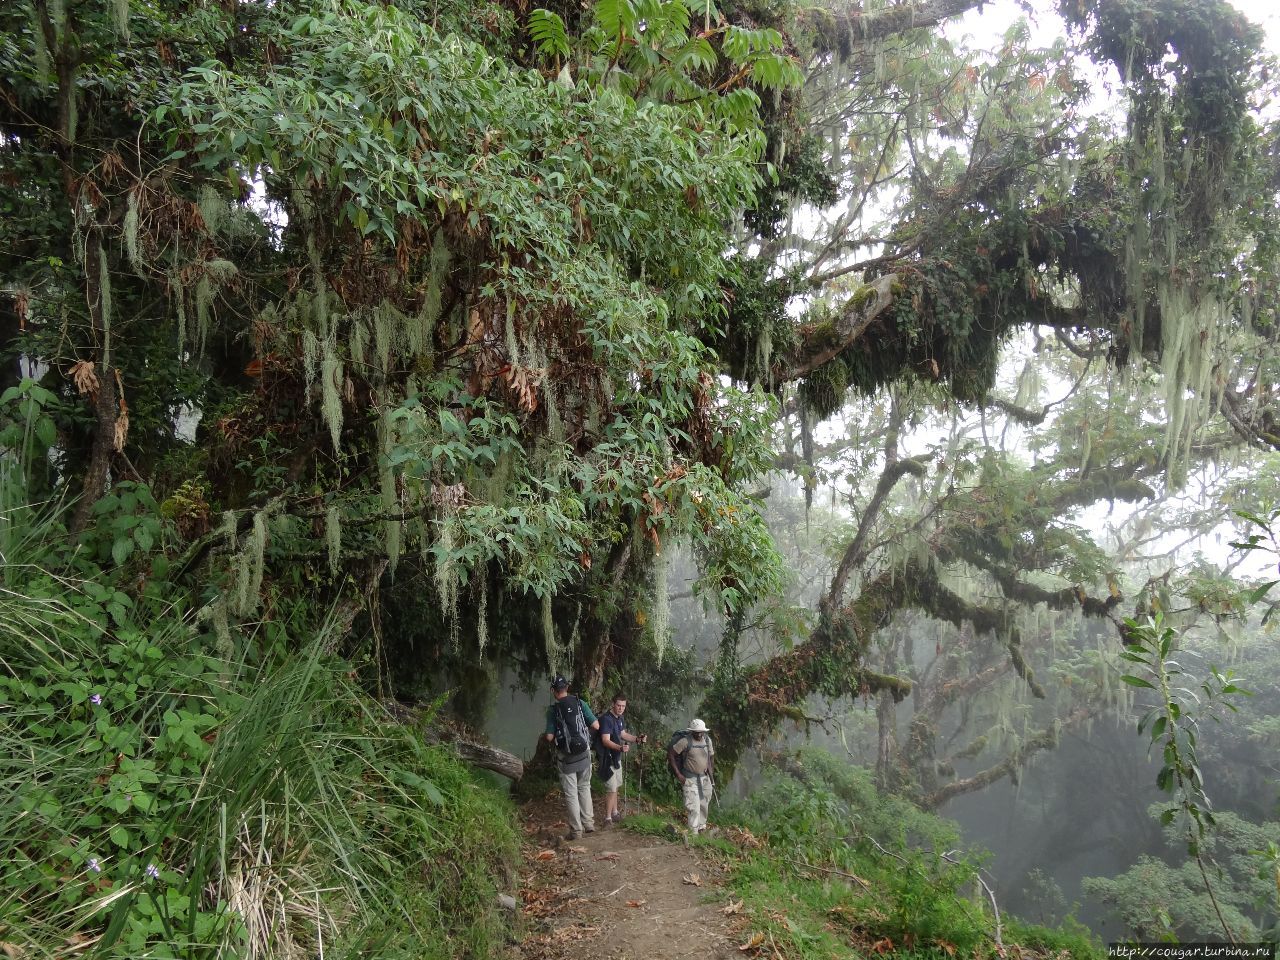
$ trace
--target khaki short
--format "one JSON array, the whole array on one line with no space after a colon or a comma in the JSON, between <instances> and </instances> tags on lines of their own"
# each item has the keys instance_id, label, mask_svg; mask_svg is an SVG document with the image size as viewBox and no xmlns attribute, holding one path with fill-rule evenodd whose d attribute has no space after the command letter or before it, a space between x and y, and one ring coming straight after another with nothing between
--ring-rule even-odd
<instances>
[{"instance_id":1,"label":"khaki short","mask_svg":"<svg viewBox=\"0 0 1280 960\"><path fill-rule=\"evenodd\" d=\"M602 782L605 792L610 794L618 792L622 786L623 778L623 767L620 765L613 769L608 779L603 779Z\"/></svg>"}]
</instances>

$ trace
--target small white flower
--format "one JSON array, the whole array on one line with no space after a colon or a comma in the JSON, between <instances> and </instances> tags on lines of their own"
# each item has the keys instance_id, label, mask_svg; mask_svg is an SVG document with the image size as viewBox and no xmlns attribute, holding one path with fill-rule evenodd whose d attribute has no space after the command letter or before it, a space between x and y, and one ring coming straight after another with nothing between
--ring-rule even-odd
<instances>
[{"instance_id":1,"label":"small white flower","mask_svg":"<svg viewBox=\"0 0 1280 960\"><path fill-rule=\"evenodd\" d=\"M159 879L159 869L153 864L148 864L145 870L147 876L152 879Z\"/></svg>"},{"instance_id":2,"label":"small white flower","mask_svg":"<svg viewBox=\"0 0 1280 960\"><path fill-rule=\"evenodd\" d=\"M95 857L90 857L87 863L87 867L90 872L97 873L101 873L101 865L99 859Z\"/></svg>"}]
</instances>

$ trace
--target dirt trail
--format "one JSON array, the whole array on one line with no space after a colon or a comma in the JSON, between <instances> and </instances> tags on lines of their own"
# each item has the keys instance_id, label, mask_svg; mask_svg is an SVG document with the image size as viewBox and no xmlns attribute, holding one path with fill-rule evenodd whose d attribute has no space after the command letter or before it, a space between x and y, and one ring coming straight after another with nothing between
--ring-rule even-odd
<instances>
[{"instance_id":1,"label":"dirt trail","mask_svg":"<svg viewBox=\"0 0 1280 960\"><path fill-rule=\"evenodd\" d=\"M522 889L525 935L514 956L523 960L722 960L738 956L734 917L724 913L726 901L717 888L718 867L705 861L679 839L672 819L672 840L641 835L615 825L570 843L561 839L566 831L558 793L525 807L523 814L526 838Z\"/></svg>"}]
</instances>

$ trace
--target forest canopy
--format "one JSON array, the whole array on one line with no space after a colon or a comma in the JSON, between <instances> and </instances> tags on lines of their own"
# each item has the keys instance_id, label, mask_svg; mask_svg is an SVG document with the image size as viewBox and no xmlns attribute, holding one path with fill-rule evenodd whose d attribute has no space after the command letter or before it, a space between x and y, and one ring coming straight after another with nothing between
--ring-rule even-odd
<instances>
[{"instance_id":1,"label":"forest canopy","mask_svg":"<svg viewBox=\"0 0 1280 960\"><path fill-rule=\"evenodd\" d=\"M8 503L65 502L69 536L92 541L109 576L177 596L226 647L238 625L294 605L312 620L339 602L359 634L387 635L395 668L408 676L477 652L533 670L571 670L591 689L643 643L659 657L668 638L664 546L683 543L697 552L700 596L732 618L782 589L782 567L756 494L775 464L812 471L817 428L855 395L943 387L937 402L989 406L1001 348L1020 329L1049 332L1076 353L1159 370L1168 416L1151 461L1176 485L1209 418L1221 415L1244 444L1275 450L1273 357L1274 129L1255 108L1268 91L1259 31L1221 0L1136 5L1111 0L1062 6L1073 37L1039 50L1016 23L992 52L975 51L936 28L972 3L818 9L606 0L587 10L356 3L95 5L31 0L0 14L3 323ZM849 576L870 558L865 535L837 568L811 643L857 662L870 639L858 618L908 599L870 594L848 606ZM867 687L867 675L807 677L801 663L760 670L799 681L783 700ZM1117 69L1129 105L1124 120L1086 111L1102 68ZM927 467L887 447L882 493ZM410 618L379 612L376 596L403 586L419 600ZM946 550L1004 576L979 539Z\"/></svg>"}]
</instances>

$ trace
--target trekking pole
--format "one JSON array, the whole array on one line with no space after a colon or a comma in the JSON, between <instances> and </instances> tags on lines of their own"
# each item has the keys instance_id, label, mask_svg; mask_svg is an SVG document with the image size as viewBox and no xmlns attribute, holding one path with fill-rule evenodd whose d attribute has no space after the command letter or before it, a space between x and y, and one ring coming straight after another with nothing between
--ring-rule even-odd
<instances>
[{"instance_id":1,"label":"trekking pole","mask_svg":"<svg viewBox=\"0 0 1280 960\"><path fill-rule=\"evenodd\" d=\"M628 813L627 808L627 787L626 764L627 750L622 751L621 769L622 783L622 797L620 810L624 814Z\"/></svg>"}]
</instances>

